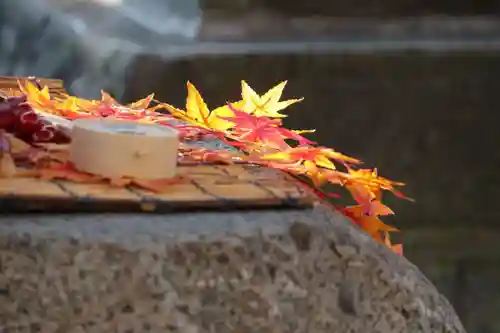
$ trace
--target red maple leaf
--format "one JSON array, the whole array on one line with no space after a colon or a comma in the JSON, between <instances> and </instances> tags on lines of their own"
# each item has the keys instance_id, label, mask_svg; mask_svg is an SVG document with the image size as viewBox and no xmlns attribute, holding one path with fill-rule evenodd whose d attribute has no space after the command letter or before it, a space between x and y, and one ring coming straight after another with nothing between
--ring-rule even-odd
<instances>
[{"instance_id":1,"label":"red maple leaf","mask_svg":"<svg viewBox=\"0 0 500 333\"><path fill-rule=\"evenodd\" d=\"M235 116L230 117L219 117L222 119L235 124L230 130L231 135L240 142L244 141L248 142L261 143L270 147L283 150L291 148L285 141L287 139L291 139L299 142L299 144L311 144L315 143L302 136L287 129L280 127L281 123L280 119L273 119L263 116L256 116L237 110L230 104L228 106Z\"/></svg>"}]
</instances>

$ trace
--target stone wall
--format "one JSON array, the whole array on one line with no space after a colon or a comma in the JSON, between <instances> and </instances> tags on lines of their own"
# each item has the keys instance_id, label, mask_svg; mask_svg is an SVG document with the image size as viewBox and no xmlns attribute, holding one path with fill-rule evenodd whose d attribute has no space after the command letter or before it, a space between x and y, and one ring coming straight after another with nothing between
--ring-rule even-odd
<instances>
[{"instance_id":1,"label":"stone wall","mask_svg":"<svg viewBox=\"0 0 500 333\"><path fill-rule=\"evenodd\" d=\"M202 6L206 9L219 9L230 10L237 12L252 10L257 7L270 9L293 16L324 15L336 16L365 17L370 16L379 17L383 16L387 17L402 16L429 15L476 15L481 14L492 15L496 15L500 14L500 3L495 0L481 0L477 1L461 0L444 0L439 1L429 0L359 0L351 1L329 0L291 1L287 0L201 0Z\"/></svg>"}]
</instances>

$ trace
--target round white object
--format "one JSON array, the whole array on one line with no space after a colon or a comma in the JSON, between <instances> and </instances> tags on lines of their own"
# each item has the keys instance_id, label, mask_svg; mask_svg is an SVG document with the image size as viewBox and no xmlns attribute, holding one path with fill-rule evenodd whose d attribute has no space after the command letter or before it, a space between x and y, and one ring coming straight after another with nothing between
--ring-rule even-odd
<instances>
[{"instance_id":1,"label":"round white object","mask_svg":"<svg viewBox=\"0 0 500 333\"><path fill-rule=\"evenodd\" d=\"M83 118L74 121L71 135L70 154L70 160L78 170L108 178L131 177L141 179L162 179L175 177L179 145L179 134L175 129L162 125L141 123L134 121L109 118Z\"/></svg>"}]
</instances>

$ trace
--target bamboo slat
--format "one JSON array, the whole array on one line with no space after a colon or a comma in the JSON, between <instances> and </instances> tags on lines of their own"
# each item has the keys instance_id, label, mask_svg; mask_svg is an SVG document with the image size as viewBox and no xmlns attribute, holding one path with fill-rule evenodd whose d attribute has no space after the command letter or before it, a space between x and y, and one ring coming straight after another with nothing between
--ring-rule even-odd
<instances>
[{"instance_id":1,"label":"bamboo slat","mask_svg":"<svg viewBox=\"0 0 500 333\"><path fill-rule=\"evenodd\" d=\"M34 83L41 88L47 86L49 89L49 93L53 96L60 96L66 93L62 80L44 78L32 77L16 77L0 76L0 91L11 94L16 95L20 94L19 85L20 81L22 85L28 80Z\"/></svg>"}]
</instances>

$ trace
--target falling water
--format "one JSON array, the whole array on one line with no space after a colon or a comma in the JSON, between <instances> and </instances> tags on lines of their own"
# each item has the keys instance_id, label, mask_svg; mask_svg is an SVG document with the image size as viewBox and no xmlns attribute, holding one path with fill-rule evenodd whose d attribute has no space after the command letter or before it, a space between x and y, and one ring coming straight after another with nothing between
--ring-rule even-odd
<instances>
[{"instance_id":1,"label":"falling water","mask_svg":"<svg viewBox=\"0 0 500 333\"><path fill-rule=\"evenodd\" d=\"M125 84L124 76L128 66L136 54L148 52L152 45L185 45L196 40L201 21L201 15L197 0L4 0L0 0L0 75L21 76L37 76L63 79L67 88L73 93L83 97L97 98L102 87L119 97L123 91Z\"/></svg>"},{"instance_id":2,"label":"falling water","mask_svg":"<svg viewBox=\"0 0 500 333\"><path fill-rule=\"evenodd\" d=\"M67 16L75 28L83 33L100 36L107 38L114 38L128 41L140 45L153 41L160 42L172 42L191 41L196 38L201 22L201 15L197 0L75 0L43 0L55 10L60 11Z\"/></svg>"}]
</instances>

